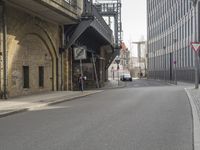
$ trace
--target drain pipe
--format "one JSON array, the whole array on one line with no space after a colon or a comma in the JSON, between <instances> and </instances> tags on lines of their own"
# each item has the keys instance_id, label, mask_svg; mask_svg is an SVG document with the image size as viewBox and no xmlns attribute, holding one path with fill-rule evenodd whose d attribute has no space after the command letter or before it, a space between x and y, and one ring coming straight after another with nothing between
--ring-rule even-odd
<instances>
[{"instance_id":1,"label":"drain pipe","mask_svg":"<svg viewBox=\"0 0 200 150\"><path fill-rule=\"evenodd\" d=\"M5 6L5 2L2 2L1 0L2 8L2 22L3 38L3 98L6 99L8 98L7 91L7 62L6 64L7 60L7 37L6 39L7 33L7 28L6 21Z\"/></svg>"}]
</instances>

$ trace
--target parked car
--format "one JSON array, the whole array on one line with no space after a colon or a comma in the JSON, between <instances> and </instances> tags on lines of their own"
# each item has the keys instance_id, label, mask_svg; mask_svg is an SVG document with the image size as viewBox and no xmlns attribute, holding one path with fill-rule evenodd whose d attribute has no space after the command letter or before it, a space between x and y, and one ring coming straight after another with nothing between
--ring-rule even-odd
<instances>
[{"instance_id":1,"label":"parked car","mask_svg":"<svg viewBox=\"0 0 200 150\"><path fill-rule=\"evenodd\" d=\"M123 81L132 81L132 78L130 74L123 74L122 76L121 74L120 80Z\"/></svg>"}]
</instances>

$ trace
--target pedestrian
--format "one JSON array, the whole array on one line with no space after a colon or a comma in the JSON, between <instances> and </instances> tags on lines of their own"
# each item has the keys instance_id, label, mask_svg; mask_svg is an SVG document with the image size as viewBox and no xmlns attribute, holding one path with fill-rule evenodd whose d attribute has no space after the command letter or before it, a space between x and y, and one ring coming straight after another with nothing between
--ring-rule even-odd
<instances>
[{"instance_id":1,"label":"pedestrian","mask_svg":"<svg viewBox=\"0 0 200 150\"><path fill-rule=\"evenodd\" d=\"M79 90L83 92L83 78L81 74L79 74L78 81Z\"/></svg>"},{"instance_id":2,"label":"pedestrian","mask_svg":"<svg viewBox=\"0 0 200 150\"><path fill-rule=\"evenodd\" d=\"M140 76L141 79L143 77L143 73L141 71Z\"/></svg>"}]
</instances>

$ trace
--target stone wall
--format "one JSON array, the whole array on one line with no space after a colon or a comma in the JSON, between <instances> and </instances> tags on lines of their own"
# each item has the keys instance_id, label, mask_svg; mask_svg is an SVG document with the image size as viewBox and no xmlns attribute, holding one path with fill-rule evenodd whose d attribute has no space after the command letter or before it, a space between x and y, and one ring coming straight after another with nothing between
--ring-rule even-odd
<instances>
[{"instance_id":1,"label":"stone wall","mask_svg":"<svg viewBox=\"0 0 200 150\"><path fill-rule=\"evenodd\" d=\"M38 0L49 5L52 7L56 8L60 11L61 11L66 14L67 14L72 17L75 18L80 17L82 13L83 7L83 0L72 0L69 4L64 0Z\"/></svg>"},{"instance_id":2,"label":"stone wall","mask_svg":"<svg viewBox=\"0 0 200 150\"><path fill-rule=\"evenodd\" d=\"M23 95L40 92L46 91L57 90L57 87L59 87L60 81L58 74L60 64L59 61L59 52L58 52L61 39L59 35L59 26L56 24L48 22L24 12L19 9L10 6L6 6L7 31L8 59L8 93L10 97L14 96ZM30 81L29 84L29 88L23 88L23 66L29 66L29 77ZM44 87L39 87L39 66L44 66Z\"/></svg>"},{"instance_id":3,"label":"stone wall","mask_svg":"<svg viewBox=\"0 0 200 150\"><path fill-rule=\"evenodd\" d=\"M1 86L3 86L2 82L3 76L2 78L3 68L2 64L3 62L2 55L3 47L4 43L3 45L4 41L3 40L3 4L0 0L0 14L2 14L0 18L0 97L4 96L2 95L3 91L2 93L3 89L3 87Z\"/></svg>"}]
</instances>

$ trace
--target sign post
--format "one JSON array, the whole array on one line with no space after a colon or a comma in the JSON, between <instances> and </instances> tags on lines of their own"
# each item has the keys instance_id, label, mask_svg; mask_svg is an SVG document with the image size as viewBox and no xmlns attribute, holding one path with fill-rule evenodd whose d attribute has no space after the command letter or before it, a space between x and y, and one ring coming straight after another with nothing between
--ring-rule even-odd
<instances>
[{"instance_id":1,"label":"sign post","mask_svg":"<svg viewBox=\"0 0 200 150\"><path fill-rule=\"evenodd\" d=\"M194 50L195 54L195 89L198 89L199 87L199 56L200 42L191 42L192 49Z\"/></svg>"},{"instance_id":2,"label":"sign post","mask_svg":"<svg viewBox=\"0 0 200 150\"><path fill-rule=\"evenodd\" d=\"M177 85L177 76L176 69L177 71L176 64L176 60L174 60L173 63L175 67L174 77L175 85Z\"/></svg>"},{"instance_id":3,"label":"sign post","mask_svg":"<svg viewBox=\"0 0 200 150\"><path fill-rule=\"evenodd\" d=\"M76 60L80 60L80 65L81 79L81 86L83 92L83 73L82 60L87 58L86 53L86 47L82 47L84 46L80 47L75 47L74 50L74 59Z\"/></svg>"},{"instance_id":4,"label":"sign post","mask_svg":"<svg viewBox=\"0 0 200 150\"><path fill-rule=\"evenodd\" d=\"M115 61L117 64L118 76L118 87L119 85L119 67L120 59L118 55L115 60Z\"/></svg>"},{"instance_id":5,"label":"sign post","mask_svg":"<svg viewBox=\"0 0 200 150\"><path fill-rule=\"evenodd\" d=\"M198 52L200 48L200 42L191 42L192 49L196 52Z\"/></svg>"}]
</instances>

